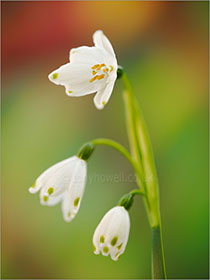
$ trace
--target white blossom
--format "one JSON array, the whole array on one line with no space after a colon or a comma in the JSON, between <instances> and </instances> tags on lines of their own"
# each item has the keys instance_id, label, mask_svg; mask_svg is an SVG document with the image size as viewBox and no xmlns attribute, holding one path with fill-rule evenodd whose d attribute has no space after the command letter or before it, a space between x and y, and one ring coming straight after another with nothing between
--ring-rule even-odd
<instances>
[{"instance_id":1,"label":"white blossom","mask_svg":"<svg viewBox=\"0 0 210 280\"><path fill-rule=\"evenodd\" d=\"M119 256L124 252L128 240L130 228L130 220L128 212L124 207L120 206L116 206L107 212L97 227L94 233L93 239L94 251L95 254L99 254L100 252L105 256L110 255L113 260L118 260Z\"/></svg>"},{"instance_id":2,"label":"white blossom","mask_svg":"<svg viewBox=\"0 0 210 280\"><path fill-rule=\"evenodd\" d=\"M87 171L87 162L81 159L76 156L73 156L54 165L49 168L39 176L33 186L29 188L29 192L33 194L40 190L40 202L42 205L53 206L60 202L62 203L62 209L64 220L69 223L76 215L80 207L81 202L85 188Z\"/></svg>"},{"instance_id":3,"label":"white blossom","mask_svg":"<svg viewBox=\"0 0 210 280\"><path fill-rule=\"evenodd\" d=\"M118 66L115 54L111 44L107 38L102 31L98 30L93 34L93 39L95 46L91 47L84 46L72 49L71 48L70 55L70 62L62 66L53 72L48 76L50 80L57 85L63 85L65 88L67 96L74 96L76 97L96 93L94 100L95 106L99 109L103 109L105 105L108 101L111 95L117 75L117 70Z\"/></svg>"}]
</instances>

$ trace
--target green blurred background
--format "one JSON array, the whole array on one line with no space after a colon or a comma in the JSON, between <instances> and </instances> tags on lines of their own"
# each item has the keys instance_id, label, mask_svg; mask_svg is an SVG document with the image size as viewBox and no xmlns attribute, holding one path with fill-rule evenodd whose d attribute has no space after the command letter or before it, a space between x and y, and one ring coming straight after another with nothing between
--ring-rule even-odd
<instances>
[{"instance_id":1,"label":"green blurred background","mask_svg":"<svg viewBox=\"0 0 210 280\"><path fill-rule=\"evenodd\" d=\"M84 142L96 137L109 137L120 142L128 147L122 96L122 84L118 80L109 103L103 111L99 111L94 107L92 95L81 98L71 98L65 95L64 88L50 83L47 77L50 72L68 61L69 49L83 45L92 45L92 33L101 28L111 41L116 52L119 64L123 65L132 82L135 93L144 113L151 136L159 176L164 245L168 278L208 278L209 273L208 156L208 32L209 2L137 2L131 1L83 2L7 2L2 3L2 198L2 278L150 278L151 260L151 234L144 207L140 197L136 197L134 205L130 211L131 221L131 230L128 244L125 252L117 263L108 258L93 255L92 235L102 216L113 206L124 193L136 187L133 180L127 181L122 178L134 174L129 164L121 155L107 147L98 147L88 164L89 179L79 213L75 220L69 224L63 221L60 205L53 207L44 207L40 205L38 195L29 194L28 189L40 173L53 164L74 154ZM120 180L104 180L104 175L113 177L116 173Z\"/></svg>"}]
</instances>

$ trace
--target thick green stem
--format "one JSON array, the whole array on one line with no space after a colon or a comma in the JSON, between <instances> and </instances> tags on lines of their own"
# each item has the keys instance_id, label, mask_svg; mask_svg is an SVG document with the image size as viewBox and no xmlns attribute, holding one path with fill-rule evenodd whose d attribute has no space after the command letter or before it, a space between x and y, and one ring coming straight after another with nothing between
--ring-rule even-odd
<instances>
[{"instance_id":1,"label":"thick green stem","mask_svg":"<svg viewBox=\"0 0 210 280\"><path fill-rule=\"evenodd\" d=\"M159 226L157 227L152 228L152 278L155 279L166 279L166 273L164 255L162 237L161 226Z\"/></svg>"},{"instance_id":2,"label":"thick green stem","mask_svg":"<svg viewBox=\"0 0 210 280\"><path fill-rule=\"evenodd\" d=\"M126 74L123 72L122 79L125 87L124 96L124 100L126 112L126 118L127 128L130 146L132 157L135 162L140 174L142 179L141 183L142 183L145 194L144 200L150 224L152 231L153 240L152 253L153 258L152 265L152 274L153 278L164 279L166 278L165 267L165 263L163 249L162 239L161 224L159 204L159 189L158 182L152 148L147 129L141 112L139 108L131 87L130 83Z\"/></svg>"}]
</instances>

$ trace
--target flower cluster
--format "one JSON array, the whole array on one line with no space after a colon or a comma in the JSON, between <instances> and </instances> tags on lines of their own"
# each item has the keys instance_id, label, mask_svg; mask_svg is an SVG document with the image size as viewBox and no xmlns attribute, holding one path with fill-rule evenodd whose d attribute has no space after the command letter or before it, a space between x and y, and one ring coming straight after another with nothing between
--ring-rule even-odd
<instances>
[{"instance_id":1,"label":"flower cluster","mask_svg":"<svg viewBox=\"0 0 210 280\"><path fill-rule=\"evenodd\" d=\"M117 70L118 66L114 51L111 44L102 31L96 31L93 36L95 46L89 47L84 46L70 50L70 62L53 71L49 76L50 81L58 85L63 85L68 96L82 96L96 92L94 99L95 106L99 109L103 109L105 105L108 101L111 95L117 75ZM87 161L91 155L94 148L90 144L86 144L77 155L62 161L49 168L39 176L33 186L29 188L29 192L33 194L40 191L40 202L42 205L53 206L61 202L61 206L64 220L68 222L72 221L78 212L80 207L86 184L87 170ZM95 255L101 253L105 256L110 255L113 260L117 260L124 251L128 240L130 225L130 221L128 212L126 206L120 205L111 209L103 218L96 229L93 237L94 251Z\"/></svg>"}]
</instances>

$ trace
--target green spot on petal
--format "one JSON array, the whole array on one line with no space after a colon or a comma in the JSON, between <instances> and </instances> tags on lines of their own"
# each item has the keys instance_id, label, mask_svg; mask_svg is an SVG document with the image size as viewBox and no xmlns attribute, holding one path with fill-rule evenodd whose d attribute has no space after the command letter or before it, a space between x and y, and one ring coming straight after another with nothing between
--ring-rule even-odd
<instances>
[{"instance_id":1,"label":"green spot on petal","mask_svg":"<svg viewBox=\"0 0 210 280\"><path fill-rule=\"evenodd\" d=\"M94 244L93 243L93 247L94 253L96 250L96 248Z\"/></svg>"},{"instance_id":2,"label":"green spot on petal","mask_svg":"<svg viewBox=\"0 0 210 280\"><path fill-rule=\"evenodd\" d=\"M43 201L46 202L47 202L48 198L49 197L45 195L43 198Z\"/></svg>"},{"instance_id":3,"label":"green spot on petal","mask_svg":"<svg viewBox=\"0 0 210 280\"><path fill-rule=\"evenodd\" d=\"M111 245L114 246L116 245L118 238L116 235L111 241Z\"/></svg>"},{"instance_id":4,"label":"green spot on petal","mask_svg":"<svg viewBox=\"0 0 210 280\"><path fill-rule=\"evenodd\" d=\"M68 93L72 93L73 92L69 90Z\"/></svg>"},{"instance_id":5,"label":"green spot on petal","mask_svg":"<svg viewBox=\"0 0 210 280\"><path fill-rule=\"evenodd\" d=\"M120 252L117 252L115 256L116 258L118 256Z\"/></svg>"},{"instance_id":6,"label":"green spot on petal","mask_svg":"<svg viewBox=\"0 0 210 280\"><path fill-rule=\"evenodd\" d=\"M104 105L106 105L106 102L104 101L101 103Z\"/></svg>"},{"instance_id":7,"label":"green spot on petal","mask_svg":"<svg viewBox=\"0 0 210 280\"><path fill-rule=\"evenodd\" d=\"M53 73L52 75L52 79L57 79L58 75L58 73Z\"/></svg>"},{"instance_id":8,"label":"green spot on petal","mask_svg":"<svg viewBox=\"0 0 210 280\"><path fill-rule=\"evenodd\" d=\"M54 188L53 187L49 187L51 188L48 188L48 194L50 195L54 192Z\"/></svg>"},{"instance_id":9,"label":"green spot on petal","mask_svg":"<svg viewBox=\"0 0 210 280\"><path fill-rule=\"evenodd\" d=\"M104 243L104 241L105 239L103 235L100 237L100 243Z\"/></svg>"},{"instance_id":10,"label":"green spot on petal","mask_svg":"<svg viewBox=\"0 0 210 280\"><path fill-rule=\"evenodd\" d=\"M71 213L69 211L67 215L69 218L71 215Z\"/></svg>"},{"instance_id":11,"label":"green spot on petal","mask_svg":"<svg viewBox=\"0 0 210 280\"><path fill-rule=\"evenodd\" d=\"M31 187L31 188L35 188L36 184L36 181Z\"/></svg>"},{"instance_id":12,"label":"green spot on petal","mask_svg":"<svg viewBox=\"0 0 210 280\"><path fill-rule=\"evenodd\" d=\"M117 245L117 249L120 250L123 244L122 242L118 247Z\"/></svg>"},{"instance_id":13,"label":"green spot on petal","mask_svg":"<svg viewBox=\"0 0 210 280\"><path fill-rule=\"evenodd\" d=\"M80 200L80 197L77 197L74 201L74 205L76 208Z\"/></svg>"},{"instance_id":14,"label":"green spot on petal","mask_svg":"<svg viewBox=\"0 0 210 280\"><path fill-rule=\"evenodd\" d=\"M106 245L103 249L104 254L105 253L108 253L109 251L109 249Z\"/></svg>"}]
</instances>

